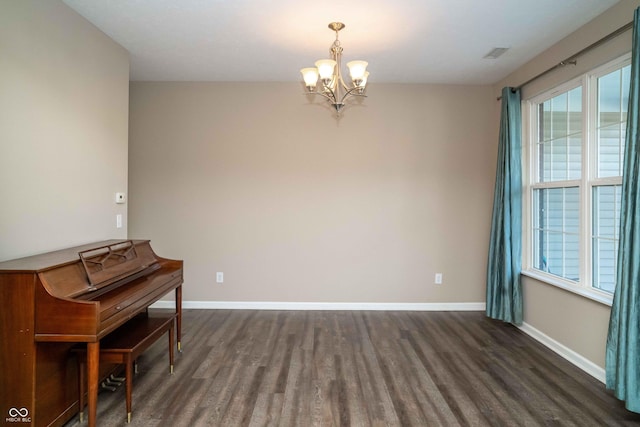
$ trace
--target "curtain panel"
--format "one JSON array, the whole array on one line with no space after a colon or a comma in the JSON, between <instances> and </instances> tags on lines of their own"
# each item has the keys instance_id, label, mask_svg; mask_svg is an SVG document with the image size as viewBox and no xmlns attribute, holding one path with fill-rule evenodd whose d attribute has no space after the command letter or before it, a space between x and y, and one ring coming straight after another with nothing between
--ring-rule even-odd
<instances>
[{"instance_id":1,"label":"curtain panel","mask_svg":"<svg viewBox=\"0 0 640 427\"><path fill-rule=\"evenodd\" d=\"M521 114L521 97L519 89L505 87L502 91L502 99L498 155L491 232L488 259L486 299L486 313L488 317L519 325L522 324L522 291L520 279L522 243L522 201Z\"/></svg>"},{"instance_id":2,"label":"curtain panel","mask_svg":"<svg viewBox=\"0 0 640 427\"><path fill-rule=\"evenodd\" d=\"M616 285L611 312L606 348L606 387L614 390L615 397L625 401L626 408L635 412L640 412L640 187L638 182L640 175L640 35L639 19L640 7L634 13L632 45L631 76L622 182L620 221L620 234L618 252Z\"/></svg>"}]
</instances>

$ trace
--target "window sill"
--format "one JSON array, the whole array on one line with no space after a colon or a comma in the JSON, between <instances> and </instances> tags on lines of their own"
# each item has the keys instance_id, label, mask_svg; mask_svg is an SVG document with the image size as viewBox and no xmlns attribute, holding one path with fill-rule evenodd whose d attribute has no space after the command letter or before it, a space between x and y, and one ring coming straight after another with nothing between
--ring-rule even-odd
<instances>
[{"instance_id":1,"label":"window sill","mask_svg":"<svg viewBox=\"0 0 640 427\"><path fill-rule=\"evenodd\" d=\"M613 295L600 291L592 289L585 289L585 288L571 283L559 277L539 272L535 270L522 270L520 274L560 288L608 306L612 306Z\"/></svg>"}]
</instances>

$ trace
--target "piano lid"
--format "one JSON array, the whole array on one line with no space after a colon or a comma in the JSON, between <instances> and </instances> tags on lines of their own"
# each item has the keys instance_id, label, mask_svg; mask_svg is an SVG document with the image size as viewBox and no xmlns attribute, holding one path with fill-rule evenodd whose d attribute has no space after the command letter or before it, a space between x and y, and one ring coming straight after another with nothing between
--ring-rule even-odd
<instances>
[{"instance_id":1,"label":"piano lid","mask_svg":"<svg viewBox=\"0 0 640 427\"><path fill-rule=\"evenodd\" d=\"M95 249L106 246L122 243L124 240L113 239L105 241L92 243L51 252L0 262L0 272L31 273L41 272L66 265L76 263L80 261L79 252ZM134 245L143 242L148 242L148 240L133 240Z\"/></svg>"}]
</instances>

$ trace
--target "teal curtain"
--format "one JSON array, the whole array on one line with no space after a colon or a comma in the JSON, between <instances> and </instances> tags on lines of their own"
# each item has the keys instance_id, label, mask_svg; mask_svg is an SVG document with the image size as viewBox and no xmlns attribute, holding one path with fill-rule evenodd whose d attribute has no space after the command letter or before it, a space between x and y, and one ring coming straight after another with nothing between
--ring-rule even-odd
<instances>
[{"instance_id":1,"label":"teal curtain","mask_svg":"<svg viewBox=\"0 0 640 427\"><path fill-rule=\"evenodd\" d=\"M625 401L626 408L635 412L640 412L640 187L638 181L640 174L640 47L639 8L635 11L633 29L631 75L622 183L620 222L620 234L617 267L616 289L614 294L606 346L606 387L614 390L617 398Z\"/></svg>"},{"instance_id":2,"label":"teal curtain","mask_svg":"<svg viewBox=\"0 0 640 427\"><path fill-rule=\"evenodd\" d=\"M502 102L497 166L487 274L486 311L488 317L519 325L522 324L522 291L520 282L522 239L522 199L521 134L521 103L520 90L506 87L502 91Z\"/></svg>"}]
</instances>

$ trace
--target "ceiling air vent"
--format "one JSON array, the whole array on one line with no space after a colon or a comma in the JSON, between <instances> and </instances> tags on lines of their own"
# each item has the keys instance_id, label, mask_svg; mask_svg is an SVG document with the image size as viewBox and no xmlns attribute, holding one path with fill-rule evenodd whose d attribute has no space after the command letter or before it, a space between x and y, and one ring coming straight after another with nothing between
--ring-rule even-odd
<instances>
[{"instance_id":1,"label":"ceiling air vent","mask_svg":"<svg viewBox=\"0 0 640 427\"><path fill-rule=\"evenodd\" d=\"M486 59L496 59L505 53L509 48L501 47L497 47L495 48L494 48L487 54L482 58Z\"/></svg>"}]
</instances>

